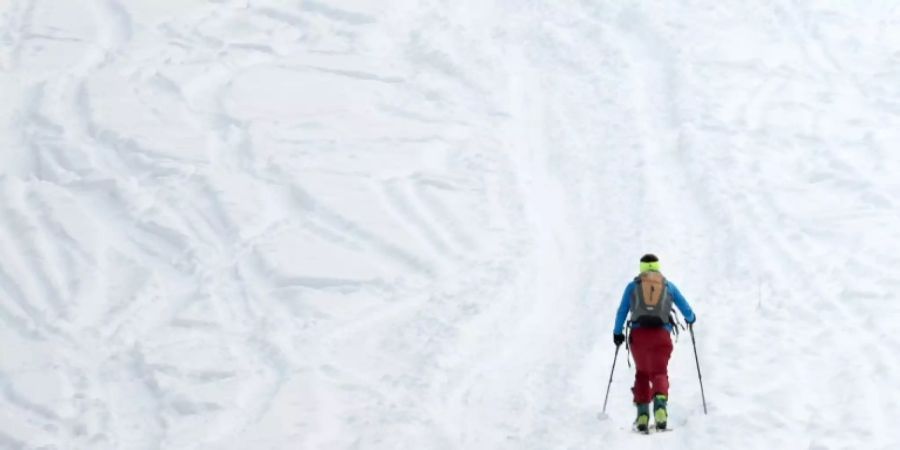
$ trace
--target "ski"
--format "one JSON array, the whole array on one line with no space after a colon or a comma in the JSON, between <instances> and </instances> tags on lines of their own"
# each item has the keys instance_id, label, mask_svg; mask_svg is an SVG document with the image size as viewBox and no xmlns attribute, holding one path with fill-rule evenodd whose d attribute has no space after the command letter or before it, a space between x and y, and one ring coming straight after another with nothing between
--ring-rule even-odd
<instances>
[{"instance_id":1,"label":"ski","mask_svg":"<svg viewBox=\"0 0 900 450\"><path fill-rule=\"evenodd\" d=\"M635 427L633 427L632 430L634 433L646 435L651 435L649 434L668 432L674 431L672 428L658 429L655 427L650 427L646 430L643 431L639 430Z\"/></svg>"}]
</instances>

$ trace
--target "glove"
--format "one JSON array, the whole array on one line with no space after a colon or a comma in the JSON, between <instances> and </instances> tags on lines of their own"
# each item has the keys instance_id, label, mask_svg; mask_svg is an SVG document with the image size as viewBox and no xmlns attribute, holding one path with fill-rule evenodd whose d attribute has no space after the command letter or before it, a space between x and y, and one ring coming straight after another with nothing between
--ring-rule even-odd
<instances>
[{"instance_id":1,"label":"glove","mask_svg":"<svg viewBox=\"0 0 900 450\"><path fill-rule=\"evenodd\" d=\"M613 337L614 344L618 347L620 345L624 342L625 338L624 334L614 334Z\"/></svg>"},{"instance_id":2,"label":"glove","mask_svg":"<svg viewBox=\"0 0 900 450\"><path fill-rule=\"evenodd\" d=\"M692 320L689 320L685 319L687 324L690 325L691 325L696 322L696 316L695 314Z\"/></svg>"}]
</instances>

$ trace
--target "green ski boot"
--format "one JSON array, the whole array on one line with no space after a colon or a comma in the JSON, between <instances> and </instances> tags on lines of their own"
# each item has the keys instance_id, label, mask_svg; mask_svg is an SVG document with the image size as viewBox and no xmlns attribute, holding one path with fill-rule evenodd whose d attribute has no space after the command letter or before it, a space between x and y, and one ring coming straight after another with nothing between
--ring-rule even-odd
<instances>
[{"instance_id":1,"label":"green ski boot","mask_svg":"<svg viewBox=\"0 0 900 450\"><path fill-rule=\"evenodd\" d=\"M648 427L649 423L649 404L636 404L637 410L637 418L635 422L635 428L640 432L644 433L648 433L649 431Z\"/></svg>"},{"instance_id":2,"label":"green ski boot","mask_svg":"<svg viewBox=\"0 0 900 450\"><path fill-rule=\"evenodd\" d=\"M662 394L657 394L654 398L653 404L655 425L658 430L665 430L667 426L667 421L668 417L667 412L667 396Z\"/></svg>"}]
</instances>

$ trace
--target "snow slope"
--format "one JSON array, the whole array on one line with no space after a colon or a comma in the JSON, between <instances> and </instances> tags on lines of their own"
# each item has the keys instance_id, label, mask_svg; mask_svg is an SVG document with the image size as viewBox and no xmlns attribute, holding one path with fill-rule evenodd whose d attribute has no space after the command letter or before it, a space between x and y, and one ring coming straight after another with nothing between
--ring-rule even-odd
<instances>
[{"instance_id":1,"label":"snow slope","mask_svg":"<svg viewBox=\"0 0 900 450\"><path fill-rule=\"evenodd\" d=\"M900 9L892 2L715 2L265 0L7 0L0 10L0 449L278 449L897 448L900 438L890 419L900 405L900 362L896 360L900 247L900 152ZM681 336L671 363L671 433L645 437L631 433L630 370L620 354L605 420L598 420L614 351L610 336L615 308L641 254L654 251L698 313L697 339L710 415L703 414L690 340Z\"/></svg>"}]
</instances>

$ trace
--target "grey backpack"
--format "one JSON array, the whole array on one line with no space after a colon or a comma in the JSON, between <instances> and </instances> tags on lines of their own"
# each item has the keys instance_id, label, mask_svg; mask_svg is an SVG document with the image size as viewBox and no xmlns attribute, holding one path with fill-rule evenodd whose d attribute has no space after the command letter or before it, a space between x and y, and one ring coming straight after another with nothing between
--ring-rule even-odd
<instances>
[{"instance_id":1,"label":"grey backpack","mask_svg":"<svg viewBox=\"0 0 900 450\"><path fill-rule=\"evenodd\" d=\"M672 297L668 291L665 277L661 273L654 271L646 271L635 278L635 288L630 310L632 323L640 327L660 327L671 323Z\"/></svg>"}]
</instances>

